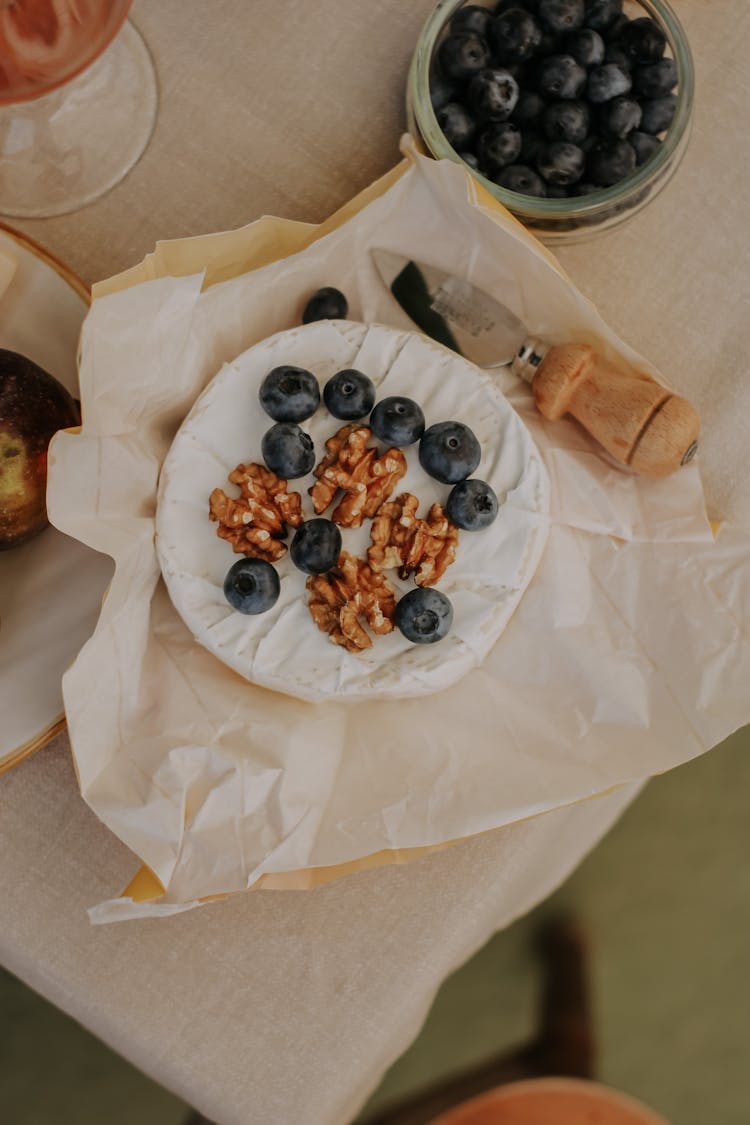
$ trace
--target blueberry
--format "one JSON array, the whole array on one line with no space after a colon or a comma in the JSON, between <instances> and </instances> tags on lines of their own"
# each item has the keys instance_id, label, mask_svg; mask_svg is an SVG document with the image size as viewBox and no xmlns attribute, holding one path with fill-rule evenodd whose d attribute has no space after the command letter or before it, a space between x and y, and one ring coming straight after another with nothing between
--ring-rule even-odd
<instances>
[{"instance_id":1,"label":"blueberry","mask_svg":"<svg viewBox=\"0 0 750 1125\"><path fill-rule=\"evenodd\" d=\"M510 9L516 9L520 8L534 15L538 14L539 4L540 0L499 0L495 8L494 13L496 17Z\"/></svg>"},{"instance_id":2,"label":"blueberry","mask_svg":"<svg viewBox=\"0 0 750 1125\"><path fill-rule=\"evenodd\" d=\"M536 58L540 60L552 55L564 53L562 45L564 36L550 31L546 28L543 28L541 41L536 52Z\"/></svg>"},{"instance_id":3,"label":"blueberry","mask_svg":"<svg viewBox=\"0 0 750 1125\"><path fill-rule=\"evenodd\" d=\"M616 42L624 29L631 21L629 17L623 12L620 12L605 28L601 29L601 33L606 43Z\"/></svg>"},{"instance_id":4,"label":"blueberry","mask_svg":"<svg viewBox=\"0 0 750 1125\"><path fill-rule=\"evenodd\" d=\"M668 94L662 97L651 99L645 99L641 101L642 115L640 126L641 131L650 134L658 134L668 129L672 122L676 110L677 100L676 95Z\"/></svg>"},{"instance_id":5,"label":"blueberry","mask_svg":"<svg viewBox=\"0 0 750 1125\"><path fill-rule=\"evenodd\" d=\"M297 528L290 546L290 557L297 568L307 574L323 574L337 564L342 545L342 537L339 528L328 519L314 518L304 522Z\"/></svg>"},{"instance_id":6,"label":"blueberry","mask_svg":"<svg viewBox=\"0 0 750 1125\"><path fill-rule=\"evenodd\" d=\"M603 39L595 30L588 28L583 28L567 36L564 42L564 51L573 57L581 65L587 68L603 63L605 56L605 47Z\"/></svg>"},{"instance_id":7,"label":"blueberry","mask_svg":"<svg viewBox=\"0 0 750 1125\"><path fill-rule=\"evenodd\" d=\"M397 446L402 446L412 444L420 439L425 430L425 422L424 415L419 405L409 398L398 396L389 396L377 403L370 416L370 426L375 435L382 441Z\"/></svg>"},{"instance_id":8,"label":"blueberry","mask_svg":"<svg viewBox=\"0 0 750 1125\"><path fill-rule=\"evenodd\" d=\"M635 99L627 95L621 95L603 104L599 117L599 123L603 132L610 136L623 139L640 125L642 114L641 106Z\"/></svg>"},{"instance_id":9,"label":"blueberry","mask_svg":"<svg viewBox=\"0 0 750 1125\"><path fill-rule=\"evenodd\" d=\"M671 92L677 83L677 69L674 60L670 58L665 58L656 62L636 67L633 77L634 90L641 96L651 98L661 97Z\"/></svg>"},{"instance_id":10,"label":"blueberry","mask_svg":"<svg viewBox=\"0 0 750 1125\"><path fill-rule=\"evenodd\" d=\"M622 14L623 0L586 0L586 9L584 19L585 26L596 31L606 30Z\"/></svg>"},{"instance_id":11,"label":"blueberry","mask_svg":"<svg viewBox=\"0 0 750 1125\"><path fill-rule=\"evenodd\" d=\"M549 140L567 141L578 145L588 134L590 122L590 113L586 103L578 100L569 100L550 104L545 110L543 120L544 132Z\"/></svg>"},{"instance_id":12,"label":"blueberry","mask_svg":"<svg viewBox=\"0 0 750 1125\"><path fill-rule=\"evenodd\" d=\"M586 157L582 149L577 145L567 142L552 142L545 147L537 160L537 166L543 179L549 183L564 186L576 183L582 177L586 164Z\"/></svg>"},{"instance_id":13,"label":"blueberry","mask_svg":"<svg viewBox=\"0 0 750 1125\"><path fill-rule=\"evenodd\" d=\"M636 165L639 167L645 163L661 145L661 141L656 137L645 133L641 131L633 131L627 138L629 143L634 149L636 156Z\"/></svg>"},{"instance_id":14,"label":"blueberry","mask_svg":"<svg viewBox=\"0 0 750 1125\"><path fill-rule=\"evenodd\" d=\"M449 518L457 527L469 531L481 530L489 526L496 518L498 511L498 501L495 492L487 482L477 479L468 479L460 482L453 487L448 498L445 509Z\"/></svg>"},{"instance_id":15,"label":"blueberry","mask_svg":"<svg viewBox=\"0 0 750 1125\"><path fill-rule=\"evenodd\" d=\"M336 418L349 421L361 418L368 414L374 405L376 393L374 384L368 376L354 369L343 369L330 378L325 385L323 393L324 402L330 413Z\"/></svg>"},{"instance_id":16,"label":"blueberry","mask_svg":"<svg viewBox=\"0 0 750 1125\"><path fill-rule=\"evenodd\" d=\"M522 139L518 126L510 122L501 122L489 126L481 135L477 144L477 154L481 164L491 171L496 172L504 166L514 163L520 155Z\"/></svg>"},{"instance_id":17,"label":"blueberry","mask_svg":"<svg viewBox=\"0 0 750 1125\"><path fill-rule=\"evenodd\" d=\"M578 97L586 83L586 72L571 55L560 54L551 56L543 60L540 66L537 80L539 92L545 97L559 99L570 99Z\"/></svg>"},{"instance_id":18,"label":"blueberry","mask_svg":"<svg viewBox=\"0 0 750 1125\"><path fill-rule=\"evenodd\" d=\"M575 30L583 25L585 13L584 0L540 0L539 9L539 18L542 24L550 31L554 33L562 33Z\"/></svg>"},{"instance_id":19,"label":"blueberry","mask_svg":"<svg viewBox=\"0 0 750 1125\"><path fill-rule=\"evenodd\" d=\"M468 5L459 9L450 21L450 30L452 34L469 33L474 34L482 38L488 38L489 29L493 19L493 13L486 8L476 5Z\"/></svg>"},{"instance_id":20,"label":"blueberry","mask_svg":"<svg viewBox=\"0 0 750 1125\"><path fill-rule=\"evenodd\" d=\"M322 287L310 298L305 307L302 318L303 324L328 319L345 319L348 311L348 303L345 296L337 289L333 287Z\"/></svg>"},{"instance_id":21,"label":"blueberry","mask_svg":"<svg viewBox=\"0 0 750 1125\"><path fill-rule=\"evenodd\" d=\"M516 106L510 119L523 128L535 124L540 120L546 104L542 96L531 90L520 89Z\"/></svg>"},{"instance_id":22,"label":"blueberry","mask_svg":"<svg viewBox=\"0 0 750 1125\"><path fill-rule=\"evenodd\" d=\"M508 119L515 108L519 94L518 83L506 68L486 68L474 77L468 85L468 104L475 116L481 120L503 121Z\"/></svg>"},{"instance_id":23,"label":"blueberry","mask_svg":"<svg viewBox=\"0 0 750 1125\"><path fill-rule=\"evenodd\" d=\"M449 103L455 102L458 96L458 86L438 73L431 75L430 82L430 99L433 109L436 113Z\"/></svg>"},{"instance_id":24,"label":"blueberry","mask_svg":"<svg viewBox=\"0 0 750 1125\"><path fill-rule=\"evenodd\" d=\"M640 18L628 22L619 33L618 42L627 55L637 64L647 64L661 59L666 46L666 35L655 21L649 18Z\"/></svg>"},{"instance_id":25,"label":"blueberry","mask_svg":"<svg viewBox=\"0 0 750 1125\"><path fill-rule=\"evenodd\" d=\"M623 50L617 43L609 43L605 49L605 63L612 63L616 65L627 74L630 74L632 70L632 64L630 59Z\"/></svg>"},{"instance_id":26,"label":"blueberry","mask_svg":"<svg viewBox=\"0 0 750 1125\"><path fill-rule=\"evenodd\" d=\"M480 171L480 164L478 159L475 154L469 151L458 152L458 154L461 160L475 171Z\"/></svg>"},{"instance_id":27,"label":"blueberry","mask_svg":"<svg viewBox=\"0 0 750 1125\"><path fill-rule=\"evenodd\" d=\"M472 431L462 423L454 421L449 421L434 424L423 433L419 449L419 459L422 466L429 475L444 483L454 484L470 476L479 463L481 456L481 449L478 441Z\"/></svg>"},{"instance_id":28,"label":"blueberry","mask_svg":"<svg viewBox=\"0 0 750 1125\"><path fill-rule=\"evenodd\" d=\"M299 425L289 422L278 422L264 434L261 446L262 455L267 467L281 478L291 479L303 476L311 471L315 462L315 454L313 442L309 435L300 429Z\"/></svg>"},{"instance_id":29,"label":"blueberry","mask_svg":"<svg viewBox=\"0 0 750 1125\"><path fill-rule=\"evenodd\" d=\"M259 395L261 405L267 414L277 422L300 422L312 416L318 408L320 401L320 394L317 378L308 370L293 366L278 366L270 371L261 384Z\"/></svg>"},{"instance_id":30,"label":"blueberry","mask_svg":"<svg viewBox=\"0 0 750 1125\"><path fill-rule=\"evenodd\" d=\"M593 183L601 187L611 186L620 181L633 172L636 166L636 157L634 149L626 140L601 141L594 147L589 157L588 165L590 178Z\"/></svg>"},{"instance_id":31,"label":"blueberry","mask_svg":"<svg viewBox=\"0 0 750 1125\"><path fill-rule=\"evenodd\" d=\"M485 41L476 35L468 33L451 35L443 41L437 53L442 73L449 78L461 81L469 78L490 64L490 51Z\"/></svg>"},{"instance_id":32,"label":"blueberry","mask_svg":"<svg viewBox=\"0 0 750 1125\"><path fill-rule=\"evenodd\" d=\"M540 25L532 15L520 8L512 8L497 16L492 24L490 38L497 58L502 62L523 61L531 57L540 45L542 37L542 30Z\"/></svg>"},{"instance_id":33,"label":"blueberry","mask_svg":"<svg viewBox=\"0 0 750 1125\"><path fill-rule=\"evenodd\" d=\"M534 164L545 145L545 139L541 134L533 130L524 129L522 136L521 150L518 159L519 163L525 165Z\"/></svg>"},{"instance_id":34,"label":"blueberry","mask_svg":"<svg viewBox=\"0 0 750 1125\"><path fill-rule=\"evenodd\" d=\"M620 95L629 93L632 85L630 75L615 64L611 63L606 63L601 66L594 68L589 72L587 84L587 96L590 102L600 104Z\"/></svg>"},{"instance_id":35,"label":"blueberry","mask_svg":"<svg viewBox=\"0 0 750 1125\"><path fill-rule=\"evenodd\" d=\"M457 103L450 102L436 112L436 118L448 144L456 150L463 148L470 144L476 132L476 123L463 106Z\"/></svg>"},{"instance_id":36,"label":"blueberry","mask_svg":"<svg viewBox=\"0 0 750 1125\"><path fill-rule=\"evenodd\" d=\"M546 194L548 198L557 199L568 198L571 192L567 187L559 184L550 183L546 185ZM576 191L575 186L571 191Z\"/></svg>"},{"instance_id":37,"label":"blueberry","mask_svg":"<svg viewBox=\"0 0 750 1125\"><path fill-rule=\"evenodd\" d=\"M425 587L412 590L398 601L394 615L394 621L406 639L416 644L429 644L437 642L444 638L450 630L453 618L452 605L446 596L434 588Z\"/></svg>"},{"instance_id":38,"label":"blueberry","mask_svg":"<svg viewBox=\"0 0 750 1125\"><path fill-rule=\"evenodd\" d=\"M547 194L544 183L538 174L526 165L514 164L504 168L495 179L496 183L507 190L530 196L543 197Z\"/></svg>"},{"instance_id":39,"label":"blueberry","mask_svg":"<svg viewBox=\"0 0 750 1125\"><path fill-rule=\"evenodd\" d=\"M575 196L584 196L601 190L601 188L594 184L587 182L580 182L574 186Z\"/></svg>"},{"instance_id":40,"label":"blueberry","mask_svg":"<svg viewBox=\"0 0 750 1125\"><path fill-rule=\"evenodd\" d=\"M272 607L278 599L280 591L280 582L278 574L270 562L257 558L243 558L234 563L226 575L223 587L225 597L231 606L241 613L248 615L263 613Z\"/></svg>"}]
</instances>

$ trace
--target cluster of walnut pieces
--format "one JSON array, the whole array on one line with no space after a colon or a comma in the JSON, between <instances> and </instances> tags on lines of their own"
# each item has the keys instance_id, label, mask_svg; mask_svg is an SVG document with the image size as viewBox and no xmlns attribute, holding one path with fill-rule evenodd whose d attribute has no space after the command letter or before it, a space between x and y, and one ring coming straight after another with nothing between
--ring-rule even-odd
<instances>
[{"instance_id":1,"label":"cluster of walnut pieces","mask_svg":"<svg viewBox=\"0 0 750 1125\"><path fill-rule=\"evenodd\" d=\"M333 501L339 490L343 491L343 496L331 514L332 521L340 526L348 528L361 526L363 519L374 517L383 503L390 495L407 470L406 458L399 448L391 448L379 457L375 447L367 447L373 431L367 426L356 422L343 427L326 442L327 454L314 470L316 482L309 491L316 515L323 513Z\"/></svg>"},{"instance_id":2,"label":"cluster of walnut pieces","mask_svg":"<svg viewBox=\"0 0 750 1125\"><path fill-rule=\"evenodd\" d=\"M409 493L403 493L394 500L382 503L373 521L367 562L342 551L337 567L323 575L311 576L307 579L310 612L319 629L328 633L333 642L354 653L369 648L373 643L360 621L363 617L376 635L392 632L396 602L395 595L383 571L390 568L398 568L400 576L405 579L414 574L417 585L426 586L436 583L455 558L458 530L448 519L439 504L433 504L426 520L417 518L418 498Z\"/></svg>"},{"instance_id":3,"label":"cluster of walnut pieces","mask_svg":"<svg viewBox=\"0 0 750 1125\"><path fill-rule=\"evenodd\" d=\"M279 560L287 549L283 539L287 533L287 525L297 528L303 521L300 493L287 493L287 483L262 465L253 463L239 465L229 475L228 480L240 487L240 498L229 497L219 487L212 491L209 504L209 518L218 523L217 536L231 542L234 552L271 562Z\"/></svg>"},{"instance_id":4,"label":"cluster of walnut pieces","mask_svg":"<svg viewBox=\"0 0 750 1125\"><path fill-rule=\"evenodd\" d=\"M329 634L330 640L353 653L372 647L372 641L359 619L364 618L376 636L392 632L396 600L394 592L384 575L374 572L366 562L342 550L336 567L324 574L309 576L306 585L310 594L309 610L319 629Z\"/></svg>"},{"instance_id":5,"label":"cluster of walnut pieces","mask_svg":"<svg viewBox=\"0 0 750 1125\"><path fill-rule=\"evenodd\" d=\"M368 563L374 572L396 567L401 578L406 579L413 573L417 586L432 586L440 579L449 565L455 560L459 529L446 516L441 505L435 502L431 507L426 520L417 516L419 499L406 491L392 501L382 504L371 527L372 546L368 550Z\"/></svg>"},{"instance_id":6,"label":"cluster of walnut pieces","mask_svg":"<svg viewBox=\"0 0 750 1125\"><path fill-rule=\"evenodd\" d=\"M344 426L326 442L327 453L314 471L316 482L309 490L316 514L321 515L342 491L343 495L331 514L332 521L345 528L360 527L364 518L373 518L367 562L342 551L333 570L307 578L310 612L319 629L329 634L331 641L354 653L372 647L372 640L361 622L364 620L376 636L392 632L397 597L383 572L394 567L403 580L414 574L417 586L435 585L455 557L459 529L447 518L440 504L433 504L425 520L417 517L419 499L406 491L391 502L389 498L408 468L404 454L396 447L379 456L376 448L367 446L373 432L365 425L354 423ZM287 491L287 482L260 464L240 464L228 476L230 482L240 487L240 496L232 499L217 487L210 495L209 518L218 524L217 536L231 542L234 552L276 563L288 549L283 540L290 526L295 528L304 522L300 493Z\"/></svg>"}]
</instances>

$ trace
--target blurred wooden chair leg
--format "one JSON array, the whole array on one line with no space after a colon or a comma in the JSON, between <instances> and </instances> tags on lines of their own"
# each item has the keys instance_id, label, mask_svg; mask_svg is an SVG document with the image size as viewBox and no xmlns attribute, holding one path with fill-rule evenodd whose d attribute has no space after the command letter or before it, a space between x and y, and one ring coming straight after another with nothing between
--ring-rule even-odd
<instances>
[{"instance_id":1,"label":"blurred wooden chair leg","mask_svg":"<svg viewBox=\"0 0 750 1125\"><path fill-rule=\"evenodd\" d=\"M553 921L538 937L544 975L540 1009L540 1028L533 1047L536 1073L593 1079L595 1071L595 1041L593 1029L585 940L578 926L572 920Z\"/></svg>"},{"instance_id":2,"label":"blurred wooden chair leg","mask_svg":"<svg viewBox=\"0 0 750 1125\"><path fill-rule=\"evenodd\" d=\"M578 928L571 921L559 920L550 924L539 936L539 947L543 976L538 1033L530 1043L419 1093L367 1119L367 1125L424 1125L440 1113L487 1090L517 1080L548 1075L588 1078L593 1076L595 1051L586 968L585 944Z\"/></svg>"}]
</instances>

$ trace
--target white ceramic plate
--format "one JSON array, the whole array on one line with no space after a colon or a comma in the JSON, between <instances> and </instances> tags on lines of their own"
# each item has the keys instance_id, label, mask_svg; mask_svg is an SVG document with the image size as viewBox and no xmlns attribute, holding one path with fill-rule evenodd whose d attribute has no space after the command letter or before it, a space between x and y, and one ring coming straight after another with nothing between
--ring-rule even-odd
<instances>
[{"instance_id":1,"label":"white ceramic plate","mask_svg":"<svg viewBox=\"0 0 750 1125\"><path fill-rule=\"evenodd\" d=\"M38 537L14 549L0 552L0 771L7 769L49 741L64 725L60 678L94 628L105 588L112 572L111 561L49 526ZM0 298L0 346L26 355L56 377L77 397L76 353L81 325L87 311L89 298L86 286L68 269L32 241L6 227L0 225L0 249L17 260L18 268L8 290Z\"/></svg>"}]
</instances>

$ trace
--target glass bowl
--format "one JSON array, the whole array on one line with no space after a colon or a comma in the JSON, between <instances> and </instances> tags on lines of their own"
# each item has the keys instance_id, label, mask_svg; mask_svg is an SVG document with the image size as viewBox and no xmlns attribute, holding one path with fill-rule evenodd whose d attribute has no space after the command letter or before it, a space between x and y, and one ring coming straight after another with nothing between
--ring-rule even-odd
<instances>
[{"instance_id":1,"label":"glass bowl","mask_svg":"<svg viewBox=\"0 0 750 1125\"><path fill-rule=\"evenodd\" d=\"M439 126L430 99L430 75L434 72L436 51L445 36L450 21L465 0L440 0L422 30L412 61L407 84L407 119L410 132L434 158L449 159L460 164L523 223L548 244L581 241L619 226L646 205L664 187L676 170L686 150L691 127L694 84L693 62L685 32L666 0L625 0L624 10L630 17L649 16L659 24L667 39L666 55L674 59L677 69L677 102L675 114L658 150L630 175L615 185L577 197L545 199L513 192L499 186L468 165L448 143ZM490 9L496 6L488 0L470 0Z\"/></svg>"}]
</instances>

